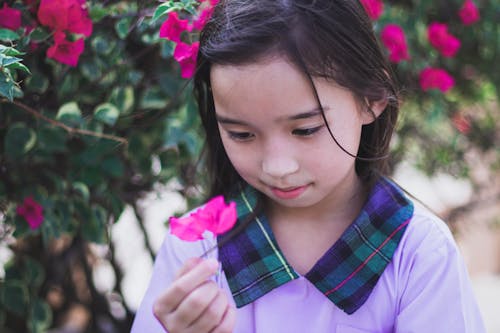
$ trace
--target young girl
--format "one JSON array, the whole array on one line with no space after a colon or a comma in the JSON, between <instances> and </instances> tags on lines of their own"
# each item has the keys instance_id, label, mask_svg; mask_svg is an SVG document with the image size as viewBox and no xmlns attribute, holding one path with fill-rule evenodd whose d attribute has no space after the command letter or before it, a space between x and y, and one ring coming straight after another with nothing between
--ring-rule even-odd
<instances>
[{"instance_id":1,"label":"young girl","mask_svg":"<svg viewBox=\"0 0 500 333\"><path fill-rule=\"evenodd\" d=\"M133 333L178 332L326 332L349 333L429 332L478 333L485 332L462 258L446 225L436 217L415 206L396 185L384 177L390 141L399 108L396 88L391 71L374 36L370 22L358 0L221 0L201 35L195 90L206 135L206 161L211 183L210 197L221 194L237 205L238 223L227 235L186 243L168 234L157 257L151 281L132 328ZM203 259L205 252L214 247L209 259Z\"/></svg>"}]
</instances>

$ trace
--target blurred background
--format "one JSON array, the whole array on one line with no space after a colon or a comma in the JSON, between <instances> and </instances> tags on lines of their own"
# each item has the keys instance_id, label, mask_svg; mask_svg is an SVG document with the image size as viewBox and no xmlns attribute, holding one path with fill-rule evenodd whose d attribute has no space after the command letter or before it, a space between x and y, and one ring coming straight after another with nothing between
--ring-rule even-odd
<instances>
[{"instance_id":1,"label":"blurred background","mask_svg":"<svg viewBox=\"0 0 500 333\"><path fill-rule=\"evenodd\" d=\"M154 258L168 229L168 217L182 213L202 202L205 185L203 163L198 163L203 141L190 79L193 72L198 34L216 1L176 0L162 1L0 0L0 333L21 332L128 332L149 280ZM392 146L391 177L447 222L464 256L489 333L500 332L500 133L499 90L500 0L387 1L361 0L400 82L404 102Z\"/></svg>"}]
</instances>

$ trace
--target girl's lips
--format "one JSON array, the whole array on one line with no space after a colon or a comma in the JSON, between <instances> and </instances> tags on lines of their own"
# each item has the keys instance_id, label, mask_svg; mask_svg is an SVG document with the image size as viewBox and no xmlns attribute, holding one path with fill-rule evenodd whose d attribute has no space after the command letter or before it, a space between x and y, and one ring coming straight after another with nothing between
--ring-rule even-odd
<instances>
[{"instance_id":1,"label":"girl's lips","mask_svg":"<svg viewBox=\"0 0 500 333\"><path fill-rule=\"evenodd\" d=\"M277 197L281 199L292 199L296 198L302 194L308 187L310 185L304 185L304 186L282 189L274 187L271 187L272 193Z\"/></svg>"}]
</instances>

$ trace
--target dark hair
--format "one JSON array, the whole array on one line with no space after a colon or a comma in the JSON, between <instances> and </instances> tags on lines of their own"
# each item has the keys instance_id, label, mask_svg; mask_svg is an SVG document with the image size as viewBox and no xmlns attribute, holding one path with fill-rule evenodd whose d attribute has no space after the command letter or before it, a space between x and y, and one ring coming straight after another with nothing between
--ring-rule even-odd
<instances>
[{"instance_id":1,"label":"dark hair","mask_svg":"<svg viewBox=\"0 0 500 333\"><path fill-rule=\"evenodd\" d=\"M209 175L209 195L228 194L233 186L243 181L232 165L224 150L218 129L210 83L211 64L226 65L241 65L253 63L274 55L284 56L306 74L310 81L320 109L321 105L312 78L319 77L333 81L351 91L359 102L376 118L372 123L363 126L360 146L356 153L356 172L369 187L387 170L389 145L399 109L396 85L389 65L374 34L371 22L358 0L221 0L216 7L212 17L201 33L197 69L194 80L194 87L202 123L206 133L205 160ZM388 100L387 108L377 118L369 108L370 102ZM338 143L330 130L330 135Z\"/></svg>"}]
</instances>

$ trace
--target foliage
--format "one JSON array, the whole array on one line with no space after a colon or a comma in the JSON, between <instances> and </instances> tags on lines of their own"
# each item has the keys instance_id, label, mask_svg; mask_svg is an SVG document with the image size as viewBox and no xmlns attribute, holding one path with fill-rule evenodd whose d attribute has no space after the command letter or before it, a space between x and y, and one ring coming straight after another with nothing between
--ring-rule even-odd
<instances>
[{"instance_id":1,"label":"foliage","mask_svg":"<svg viewBox=\"0 0 500 333\"><path fill-rule=\"evenodd\" d=\"M3 6L20 12L20 21L9 11L9 25L0 22L0 142L0 242L11 249L13 256L4 268L6 274L0 281L0 332L42 332L63 322L68 309L74 304L84 305L92 315L87 331L104 332L100 320L112 322L113 331L128 331L133 315L120 298L126 314L118 317L111 312L109 300L98 292L92 282L88 243L110 243L109 226L118 220L126 204L132 205L156 183L178 182L180 192L193 203L200 199L198 184L204 184L196 163L202 143L190 81L182 78L192 75L188 67L195 54L193 50L202 19L200 8L209 8L195 0L167 1L100 1L60 0L55 17L51 11L54 0L15 0L0 2ZM388 24L395 24L403 28L391 31L384 40L388 53L406 46L406 53L394 57L394 67L404 89L405 104L393 150L396 162L408 157L430 174L443 170L465 176L470 166L464 156L471 149L496 153L496 168L500 165L498 154L498 101L500 82L497 65L500 40L498 0L477 0L481 19L465 26L458 14L463 0L429 1L393 1L383 2L383 9L373 21L378 36ZM427 27L433 22L447 23L448 34L461 41L453 56L444 56L427 38ZM454 88L422 90L419 79L422 71L428 67L444 69L453 79ZM160 30L175 11L181 20L189 20L175 41L167 31L160 39ZM83 297L74 278L75 271L81 272L87 293ZM121 295L119 266L114 264L117 281L114 292ZM387 47L387 39L405 42ZM65 297L54 302L54 294ZM44 15L38 14L44 5ZM28 197L31 205L24 206ZM44 220L38 225L40 215Z\"/></svg>"}]
</instances>

